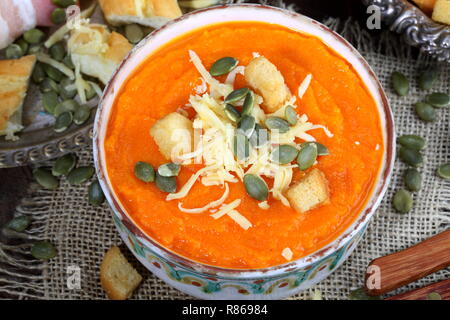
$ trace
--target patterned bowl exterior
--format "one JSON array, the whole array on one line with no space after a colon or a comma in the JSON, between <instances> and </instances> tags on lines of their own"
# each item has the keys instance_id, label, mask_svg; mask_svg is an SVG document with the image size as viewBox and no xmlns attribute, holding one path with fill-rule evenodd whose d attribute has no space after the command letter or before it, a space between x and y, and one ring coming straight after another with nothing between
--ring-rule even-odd
<instances>
[{"instance_id":1,"label":"patterned bowl exterior","mask_svg":"<svg viewBox=\"0 0 450 320\"><path fill-rule=\"evenodd\" d=\"M434 57L439 61L450 62L450 27L436 22L432 20L424 13L406 0L362 0L367 5L374 5L380 9L383 22L388 25L391 30L403 35L406 40L409 44L420 48L420 50Z\"/></svg>"}]
</instances>

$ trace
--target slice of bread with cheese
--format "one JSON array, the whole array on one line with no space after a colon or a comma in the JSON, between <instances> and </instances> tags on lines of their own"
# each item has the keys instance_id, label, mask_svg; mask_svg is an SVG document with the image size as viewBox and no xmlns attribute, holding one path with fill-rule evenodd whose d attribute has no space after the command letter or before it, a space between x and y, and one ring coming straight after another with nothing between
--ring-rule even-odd
<instances>
[{"instance_id":1,"label":"slice of bread with cheese","mask_svg":"<svg viewBox=\"0 0 450 320\"><path fill-rule=\"evenodd\" d=\"M31 55L13 60L0 60L0 135L5 135L7 140L16 140L18 139L14 134L22 130L22 114L23 102L26 96L30 76L31 76L36 60L35 55Z\"/></svg>"},{"instance_id":2,"label":"slice of bread with cheese","mask_svg":"<svg viewBox=\"0 0 450 320\"><path fill-rule=\"evenodd\" d=\"M157 28L163 25L172 19L179 17L182 13L180 8L176 0L99 0L100 5L104 15L109 24L116 26L119 25L135 23L155 28Z\"/></svg>"},{"instance_id":3,"label":"slice of bread with cheese","mask_svg":"<svg viewBox=\"0 0 450 320\"><path fill-rule=\"evenodd\" d=\"M450 25L450 0L437 0L433 11L432 19L438 22Z\"/></svg>"}]
</instances>

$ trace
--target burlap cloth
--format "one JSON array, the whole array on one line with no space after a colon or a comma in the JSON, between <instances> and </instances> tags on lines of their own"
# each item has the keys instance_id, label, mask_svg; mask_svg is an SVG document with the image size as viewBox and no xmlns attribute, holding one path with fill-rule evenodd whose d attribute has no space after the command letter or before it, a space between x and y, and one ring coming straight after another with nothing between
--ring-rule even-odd
<instances>
[{"instance_id":1,"label":"burlap cloth","mask_svg":"<svg viewBox=\"0 0 450 320\"><path fill-rule=\"evenodd\" d=\"M402 176L406 166L397 160L390 187L362 242L348 260L333 274L314 288L321 291L324 299L346 299L350 290L362 286L365 268L372 259L406 248L448 228L450 221L450 182L437 177L435 173L438 165L450 161L450 143L449 130L450 108L439 110L439 120L431 125L417 119L412 105L423 98L426 93L418 90L415 80L419 69L428 63L425 57L413 57L410 48L393 35L386 32L375 42L369 34L352 21L343 23L330 19L327 24L339 32L356 46L368 61L386 88L395 116L397 134L418 134L426 138L425 165L420 169L424 178L422 190L414 195L415 205L410 214L400 215L393 211L391 202L394 191L403 186ZM107 298L99 283L99 266L105 251L113 245L119 245L144 277L143 283L133 295L133 299L189 299L190 297L170 287L158 279L138 263L124 246L115 229L106 202L100 209L87 205L87 186L73 187L63 180L59 189L55 192L40 190L33 185L29 195L17 209L17 213L32 216L33 223L26 233L29 240L41 239L50 240L58 249L57 257L45 263L29 259L29 244L17 245L0 244L0 293L7 297L46 299L102 299ZM400 98L393 93L390 84L390 76L393 70L400 71L412 79L411 93L406 97ZM446 269L396 291L404 291L450 277L450 270ZM67 271L69 266L78 266L81 271L81 289L67 289ZM449 92L450 66L441 64L440 82L433 89L437 91ZM79 152L80 164L92 164L91 150L87 149ZM307 290L292 299L309 299L311 290Z\"/></svg>"}]
</instances>

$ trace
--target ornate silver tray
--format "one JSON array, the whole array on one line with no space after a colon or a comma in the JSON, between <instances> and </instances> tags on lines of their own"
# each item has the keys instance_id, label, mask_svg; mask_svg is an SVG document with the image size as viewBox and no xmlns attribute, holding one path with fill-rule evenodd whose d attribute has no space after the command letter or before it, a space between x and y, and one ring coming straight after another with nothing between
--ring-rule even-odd
<instances>
[{"instance_id":1,"label":"ornate silver tray","mask_svg":"<svg viewBox=\"0 0 450 320\"><path fill-rule=\"evenodd\" d=\"M377 6L380 10L383 23L389 26L390 30L402 34L409 44L420 48L420 50L434 57L439 61L450 62L450 27L436 22L432 20L418 8L406 0L363 0L363 4Z\"/></svg>"}]
</instances>

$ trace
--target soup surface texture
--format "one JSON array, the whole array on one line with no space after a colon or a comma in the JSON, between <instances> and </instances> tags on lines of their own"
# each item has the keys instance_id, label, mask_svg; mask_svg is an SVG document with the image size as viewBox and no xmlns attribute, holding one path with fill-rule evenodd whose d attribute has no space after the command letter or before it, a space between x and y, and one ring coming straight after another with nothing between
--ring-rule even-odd
<instances>
[{"instance_id":1,"label":"soup surface texture","mask_svg":"<svg viewBox=\"0 0 450 320\"><path fill-rule=\"evenodd\" d=\"M151 237L165 247L192 260L220 267L246 269L269 267L288 262L281 254L286 247L293 251L293 260L312 253L335 239L354 221L367 201L378 178L384 153L384 140L380 116L373 98L357 73L348 62L317 38L276 25L252 22L236 22L208 26L186 34L158 49L141 64L122 86L109 120L105 142L106 163L110 182L120 202L135 222ZM299 86L308 74L312 73L312 81L304 96L296 102L297 112L307 115L312 123L325 125L334 135L331 139L320 128L308 132L329 148L331 155L320 157L316 166L327 176L330 192L330 203L302 214L269 197L270 210L263 210L258 206L258 202L248 196L242 183L230 183L230 192L227 203L237 199L242 199L238 211L253 224L245 231L228 216L215 220L208 214L190 214L178 210L178 201L165 201L166 194L158 189L154 183L144 183L136 178L133 171L136 161L147 161L156 168L167 161L162 155L149 133L150 128L158 120L188 103L189 97L201 82L199 73L190 61L188 50L196 51L207 69L218 59L227 56L238 58L240 65L247 66L255 52L267 58L281 71L291 92L296 95ZM197 182L186 198L182 199L183 206L188 208L201 207L221 197L224 189L218 186L206 187ZM183 166L178 177L179 189L199 167ZM243 76L238 74L234 88L246 86ZM305 174L295 168L293 183Z\"/></svg>"}]
</instances>

